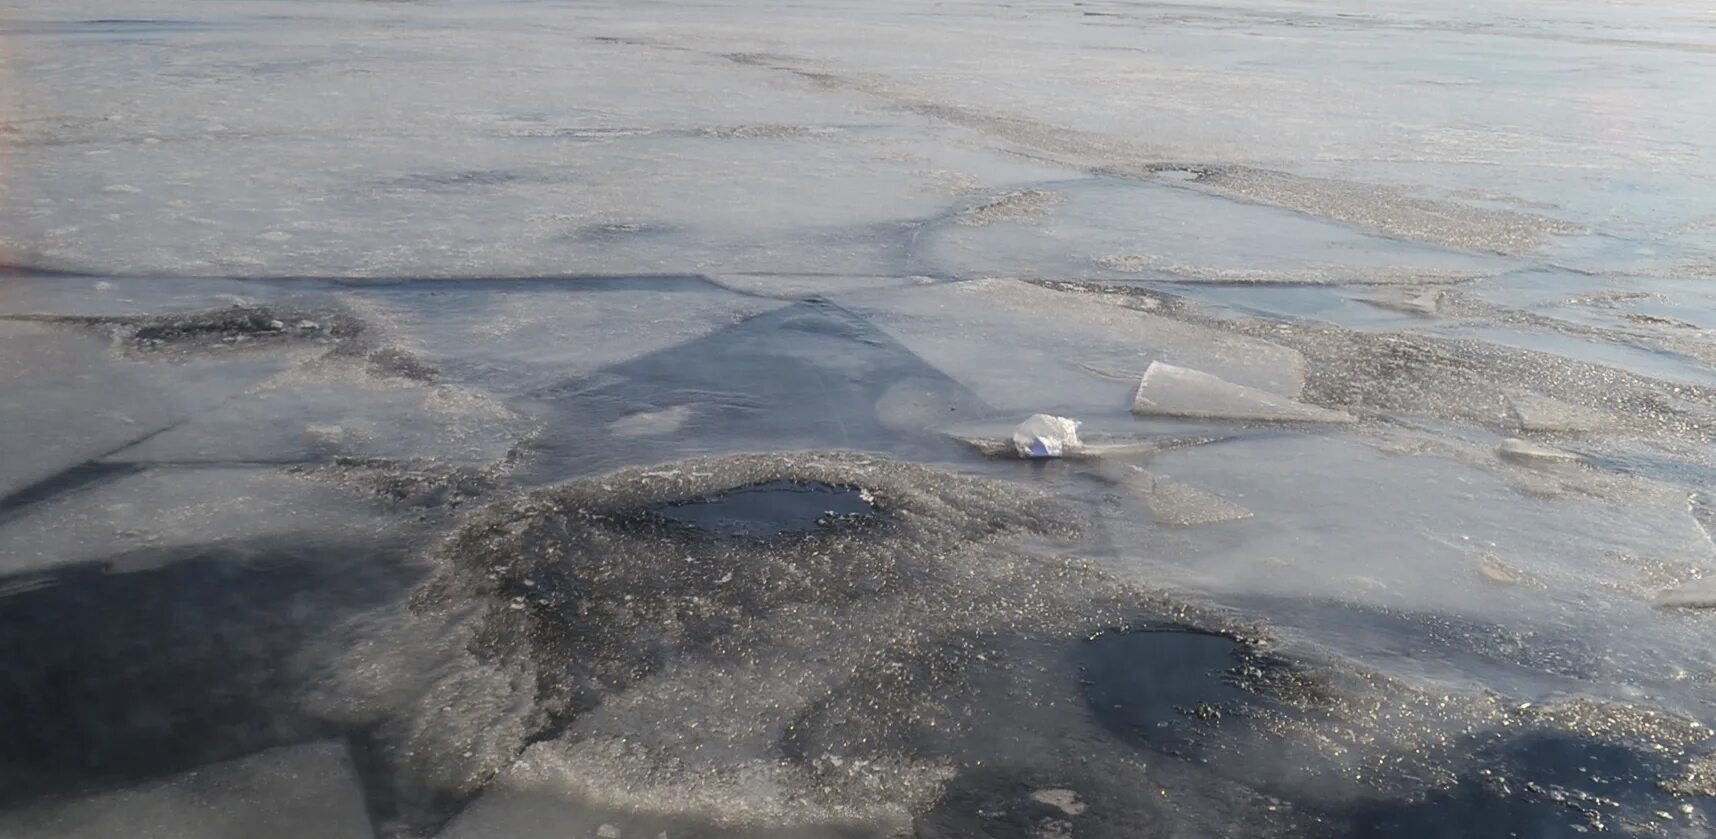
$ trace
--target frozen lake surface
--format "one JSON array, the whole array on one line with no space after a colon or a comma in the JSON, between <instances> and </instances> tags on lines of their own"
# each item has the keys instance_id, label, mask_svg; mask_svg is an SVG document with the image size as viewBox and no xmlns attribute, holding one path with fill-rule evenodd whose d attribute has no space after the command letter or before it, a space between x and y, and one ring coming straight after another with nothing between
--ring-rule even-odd
<instances>
[{"instance_id":1,"label":"frozen lake surface","mask_svg":"<svg viewBox=\"0 0 1716 839\"><path fill-rule=\"evenodd\" d=\"M875 2L365 2L361 0L0 0L0 728L0 837L997 837L1704 837L1716 825L1716 51L1716 14L1698 2ZM1037 412L1079 419L1085 445L1053 461L1010 458L1011 427Z\"/></svg>"}]
</instances>

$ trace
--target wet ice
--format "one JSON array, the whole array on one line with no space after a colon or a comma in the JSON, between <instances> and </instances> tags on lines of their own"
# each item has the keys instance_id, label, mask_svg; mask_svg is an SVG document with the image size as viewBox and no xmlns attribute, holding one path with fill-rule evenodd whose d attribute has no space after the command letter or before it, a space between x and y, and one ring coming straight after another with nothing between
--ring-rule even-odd
<instances>
[{"instance_id":1,"label":"wet ice","mask_svg":"<svg viewBox=\"0 0 1716 839\"><path fill-rule=\"evenodd\" d=\"M1692 5L1425 8L905 5L165 4L154 19L119 20L92 1L0 15L0 263L0 605L11 736L1 753L7 830L46 837L152 824L231 835L259 812L360 835L830 836L1449 835L1481 826L1559 836L1582 829L1695 836L1710 830L1708 591L1716 550L1687 500L1715 477L1707 278L1716 247L1707 201L1708 35ZM1080 456L1047 462L985 457L1039 411L1080 419ZM1150 370L1208 375L1158 417L1130 414ZM305 795L341 804L300 816Z\"/></svg>"}]
</instances>

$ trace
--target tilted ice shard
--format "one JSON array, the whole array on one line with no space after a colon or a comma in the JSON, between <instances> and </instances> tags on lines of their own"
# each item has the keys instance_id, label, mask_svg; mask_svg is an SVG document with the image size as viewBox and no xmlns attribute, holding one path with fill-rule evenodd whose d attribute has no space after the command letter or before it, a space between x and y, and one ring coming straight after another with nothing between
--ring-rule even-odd
<instances>
[{"instance_id":1,"label":"tilted ice shard","mask_svg":"<svg viewBox=\"0 0 1716 839\"><path fill-rule=\"evenodd\" d=\"M1498 453L1501 457L1512 460L1526 462L1574 462L1580 459L1579 454L1518 438L1508 438L1502 442L1498 448Z\"/></svg>"},{"instance_id":2,"label":"tilted ice shard","mask_svg":"<svg viewBox=\"0 0 1716 839\"><path fill-rule=\"evenodd\" d=\"M1529 393L1515 393L1508 396L1508 405L1512 418L1520 429L1526 431L1547 431L1582 432L1603 430L1617 423L1599 410Z\"/></svg>"},{"instance_id":3,"label":"tilted ice shard","mask_svg":"<svg viewBox=\"0 0 1716 839\"><path fill-rule=\"evenodd\" d=\"M1264 390L1233 383L1208 373L1155 361L1144 373L1131 410L1137 414L1196 418L1294 422L1350 423L1356 419L1349 414L1299 402Z\"/></svg>"}]
</instances>

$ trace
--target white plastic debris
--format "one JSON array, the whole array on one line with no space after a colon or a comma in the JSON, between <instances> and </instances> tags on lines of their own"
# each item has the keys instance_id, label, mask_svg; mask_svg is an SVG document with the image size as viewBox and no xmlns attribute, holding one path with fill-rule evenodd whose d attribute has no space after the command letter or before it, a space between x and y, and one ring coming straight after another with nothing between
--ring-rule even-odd
<instances>
[{"instance_id":1,"label":"white plastic debris","mask_svg":"<svg viewBox=\"0 0 1716 839\"><path fill-rule=\"evenodd\" d=\"M1059 457L1081 447L1077 432L1080 423L1076 420L1044 414L1035 414L1016 427L1013 433L1013 441L1016 452L1021 458L1038 458Z\"/></svg>"}]
</instances>

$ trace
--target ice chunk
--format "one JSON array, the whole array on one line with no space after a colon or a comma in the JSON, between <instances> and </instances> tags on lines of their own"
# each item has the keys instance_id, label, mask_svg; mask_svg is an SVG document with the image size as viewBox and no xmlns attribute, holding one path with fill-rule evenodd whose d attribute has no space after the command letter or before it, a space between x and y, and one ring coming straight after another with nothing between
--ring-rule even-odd
<instances>
[{"instance_id":1,"label":"ice chunk","mask_svg":"<svg viewBox=\"0 0 1716 839\"><path fill-rule=\"evenodd\" d=\"M1014 448L1020 457L1027 458L1060 457L1064 453L1077 450L1081 446L1077 432L1079 423L1072 419L1044 414L1035 414L1019 425L1013 432Z\"/></svg>"},{"instance_id":2,"label":"ice chunk","mask_svg":"<svg viewBox=\"0 0 1716 839\"><path fill-rule=\"evenodd\" d=\"M626 438L672 434L678 432L692 416L694 409L689 405L677 405L672 407L654 411L640 411L628 414L608 424L608 431L615 437Z\"/></svg>"},{"instance_id":3,"label":"ice chunk","mask_svg":"<svg viewBox=\"0 0 1716 839\"><path fill-rule=\"evenodd\" d=\"M1011 441L1000 437L994 437L974 435L950 434L953 439L970 447L987 457L1000 457L1006 455L1012 455L1015 451Z\"/></svg>"},{"instance_id":4,"label":"ice chunk","mask_svg":"<svg viewBox=\"0 0 1716 839\"><path fill-rule=\"evenodd\" d=\"M1525 431L1589 432L1603 430L1614 426L1616 422L1601 411L1530 393L1518 393L1509 396L1509 409L1519 429Z\"/></svg>"},{"instance_id":5,"label":"ice chunk","mask_svg":"<svg viewBox=\"0 0 1716 839\"><path fill-rule=\"evenodd\" d=\"M1228 439L1223 435L1196 433L1180 434L1147 434L1087 433L1081 439L1082 445L1077 454L1085 458L1116 458L1148 455L1167 450L1203 445Z\"/></svg>"},{"instance_id":6,"label":"ice chunk","mask_svg":"<svg viewBox=\"0 0 1716 839\"><path fill-rule=\"evenodd\" d=\"M1387 310L1422 316L1433 316L1439 313L1442 295L1440 291L1431 291L1400 298L1361 298L1366 303Z\"/></svg>"},{"instance_id":7,"label":"ice chunk","mask_svg":"<svg viewBox=\"0 0 1716 839\"><path fill-rule=\"evenodd\" d=\"M373 834L356 774L343 743L325 742L269 750L229 762L210 765L166 780L83 799L57 801L0 814L0 835L16 839L99 839L121 836L185 839L297 839L311 835L322 839L370 839Z\"/></svg>"},{"instance_id":8,"label":"ice chunk","mask_svg":"<svg viewBox=\"0 0 1716 839\"><path fill-rule=\"evenodd\" d=\"M1078 816L1085 812L1086 806L1075 791L1067 789L1053 788L1039 790L1031 794L1032 800L1054 807L1069 816Z\"/></svg>"},{"instance_id":9,"label":"ice chunk","mask_svg":"<svg viewBox=\"0 0 1716 839\"><path fill-rule=\"evenodd\" d=\"M1132 411L1137 414L1197 418L1292 422L1350 423L1356 420L1349 414L1299 402L1264 390L1233 383L1207 373L1156 361L1147 368L1138 389Z\"/></svg>"},{"instance_id":10,"label":"ice chunk","mask_svg":"<svg viewBox=\"0 0 1716 839\"><path fill-rule=\"evenodd\" d=\"M1572 462L1580 460L1580 456L1574 453L1519 438L1508 438L1502 442L1498 448L1499 455L1506 459L1525 462Z\"/></svg>"},{"instance_id":11,"label":"ice chunk","mask_svg":"<svg viewBox=\"0 0 1716 839\"><path fill-rule=\"evenodd\" d=\"M1494 556L1484 555L1479 562L1479 577L1487 582L1499 585L1517 585L1523 582L1521 575L1518 571L1509 567Z\"/></svg>"},{"instance_id":12,"label":"ice chunk","mask_svg":"<svg viewBox=\"0 0 1716 839\"><path fill-rule=\"evenodd\" d=\"M1656 605L1666 607L1695 608L1716 608L1716 581L1708 580L1699 580L1663 592L1656 598Z\"/></svg>"},{"instance_id":13,"label":"ice chunk","mask_svg":"<svg viewBox=\"0 0 1716 839\"><path fill-rule=\"evenodd\" d=\"M1093 415L1124 402L1146 366L1158 360L1193 366L1246 385L1295 396L1303 386L1304 361L1299 352L1265 340L1177 320L1136 308L1138 296L1058 290L1010 279L986 279L845 296L836 302L870 322L995 410L1027 414L1043 410L1072 415ZM997 363L997 347L1006 347L1006 363Z\"/></svg>"}]
</instances>

